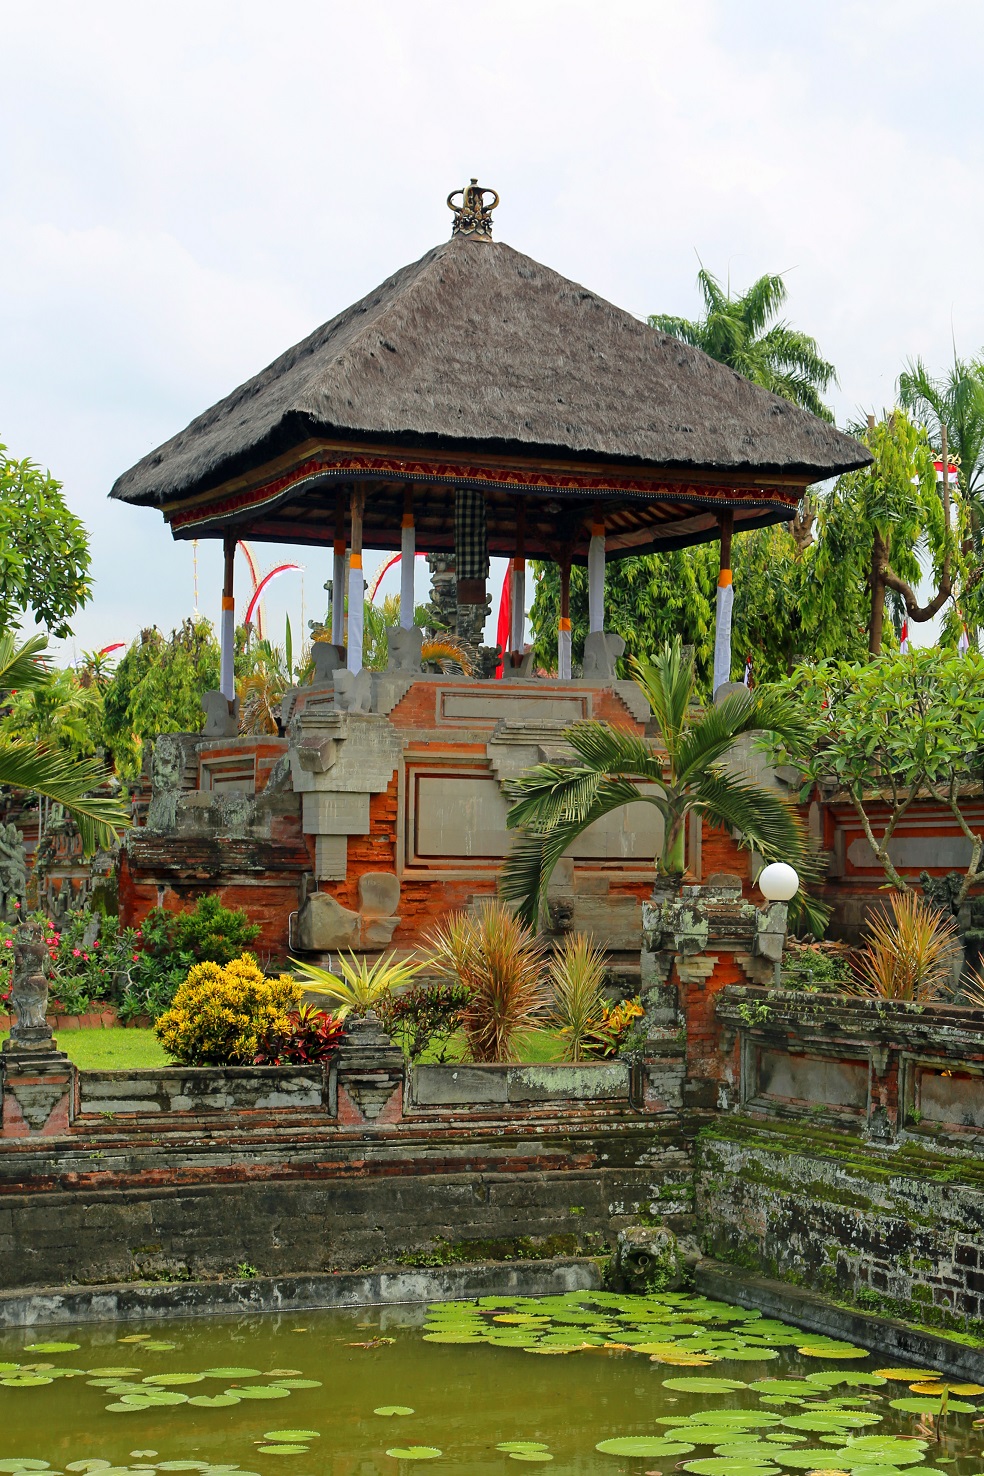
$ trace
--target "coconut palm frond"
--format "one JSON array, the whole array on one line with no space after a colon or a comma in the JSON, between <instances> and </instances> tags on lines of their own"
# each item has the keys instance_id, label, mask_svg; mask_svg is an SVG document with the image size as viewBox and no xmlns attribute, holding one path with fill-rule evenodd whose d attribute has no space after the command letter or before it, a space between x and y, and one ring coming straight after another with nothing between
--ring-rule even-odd
<instances>
[{"instance_id":1,"label":"coconut palm frond","mask_svg":"<svg viewBox=\"0 0 984 1476\"><path fill-rule=\"evenodd\" d=\"M767 689L752 692L745 690L731 694L709 708L689 725L678 746L674 774L675 781L682 783L687 782L721 759L741 736L754 733L771 734L779 738L789 752L794 752L807 742L809 729L801 710L789 699Z\"/></svg>"},{"instance_id":2,"label":"coconut palm frond","mask_svg":"<svg viewBox=\"0 0 984 1476\"><path fill-rule=\"evenodd\" d=\"M775 791L719 771L710 771L702 777L699 796L694 799L692 808L703 814L714 825L738 831L745 842L752 846L768 859L797 860L805 849L805 826L795 810Z\"/></svg>"},{"instance_id":3,"label":"coconut palm frond","mask_svg":"<svg viewBox=\"0 0 984 1476\"><path fill-rule=\"evenodd\" d=\"M650 664L633 659L630 664L633 679L647 698L659 730L661 740L673 765L677 743L686 723L687 715L694 697L695 674L692 654L684 651L680 637L675 637L673 641L665 644Z\"/></svg>"},{"instance_id":4,"label":"coconut palm frond","mask_svg":"<svg viewBox=\"0 0 984 1476\"><path fill-rule=\"evenodd\" d=\"M448 637L423 642L421 656L423 662L438 662L446 660L455 662L466 675L472 675L474 668L472 658L465 646L459 642Z\"/></svg>"},{"instance_id":5,"label":"coconut palm frond","mask_svg":"<svg viewBox=\"0 0 984 1476\"><path fill-rule=\"evenodd\" d=\"M660 783L663 777L664 759L648 741L627 729L596 721L583 721L575 724L564 733L565 739L590 768L612 775L632 776L645 782Z\"/></svg>"},{"instance_id":6,"label":"coconut palm frond","mask_svg":"<svg viewBox=\"0 0 984 1476\"><path fill-rule=\"evenodd\" d=\"M98 761L91 759L79 760L73 756L26 741L0 738L0 784L37 793L63 806L78 827L86 855L99 847L109 847L120 832L131 824L128 807L118 797L94 796L88 792L106 782L110 776Z\"/></svg>"},{"instance_id":7,"label":"coconut palm frond","mask_svg":"<svg viewBox=\"0 0 984 1476\"><path fill-rule=\"evenodd\" d=\"M50 679L50 669L45 658L48 643L46 635L36 635L19 644L10 631L1 631L0 636L0 693L31 690L45 685Z\"/></svg>"}]
</instances>

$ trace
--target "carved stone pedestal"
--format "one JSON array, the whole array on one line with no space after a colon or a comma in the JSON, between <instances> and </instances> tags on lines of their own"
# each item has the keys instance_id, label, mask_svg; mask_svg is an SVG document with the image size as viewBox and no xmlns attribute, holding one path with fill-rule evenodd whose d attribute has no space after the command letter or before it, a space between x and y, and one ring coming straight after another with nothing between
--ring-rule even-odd
<instances>
[{"instance_id":1,"label":"carved stone pedestal","mask_svg":"<svg viewBox=\"0 0 984 1476\"><path fill-rule=\"evenodd\" d=\"M0 1136L7 1138L60 1135L68 1132L75 1115L77 1071L68 1056L57 1049L48 1027L23 1027L22 1034L44 1031L46 1036L37 1040L11 1039L4 1041L0 1061Z\"/></svg>"},{"instance_id":2,"label":"carved stone pedestal","mask_svg":"<svg viewBox=\"0 0 984 1476\"><path fill-rule=\"evenodd\" d=\"M374 1013L346 1020L346 1034L337 1057L337 1115L340 1123L350 1125L370 1123L386 1124L399 1121L403 1115L404 1061L402 1052L385 1032Z\"/></svg>"}]
</instances>

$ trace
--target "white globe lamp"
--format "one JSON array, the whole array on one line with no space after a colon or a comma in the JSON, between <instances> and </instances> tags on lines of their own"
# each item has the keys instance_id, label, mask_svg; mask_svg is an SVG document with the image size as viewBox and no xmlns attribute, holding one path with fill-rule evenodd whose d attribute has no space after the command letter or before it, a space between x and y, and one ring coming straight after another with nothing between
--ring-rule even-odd
<instances>
[{"instance_id":1,"label":"white globe lamp","mask_svg":"<svg viewBox=\"0 0 984 1476\"><path fill-rule=\"evenodd\" d=\"M789 903L799 889L799 877L794 868L786 863L774 862L764 867L757 879L757 884L762 894L768 902L780 902Z\"/></svg>"}]
</instances>

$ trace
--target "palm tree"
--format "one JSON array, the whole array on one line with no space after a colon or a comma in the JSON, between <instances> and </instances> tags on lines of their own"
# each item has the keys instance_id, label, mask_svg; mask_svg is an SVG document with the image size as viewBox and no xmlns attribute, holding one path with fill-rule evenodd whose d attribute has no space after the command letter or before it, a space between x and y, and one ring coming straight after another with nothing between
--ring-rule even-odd
<instances>
[{"instance_id":1,"label":"palm tree","mask_svg":"<svg viewBox=\"0 0 984 1476\"><path fill-rule=\"evenodd\" d=\"M651 315L648 321L655 328L701 350L761 386L830 422L834 416L821 397L837 380L834 366L822 358L815 339L783 322L770 324L788 297L782 275L763 275L740 296L732 297L729 284L727 291L702 265L697 279L706 310L703 320L695 321L664 314Z\"/></svg>"},{"instance_id":2,"label":"palm tree","mask_svg":"<svg viewBox=\"0 0 984 1476\"><path fill-rule=\"evenodd\" d=\"M130 825L128 809L119 798L93 796L88 792L106 782L110 776L95 758L78 758L71 753L31 739L12 736L0 725L0 785L34 792L63 806L78 827L86 853L111 843L119 831ZM10 632L0 632L0 694L6 697L14 693L41 692L52 683L52 675L44 659L48 638L38 635L18 645Z\"/></svg>"},{"instance_id":3,"label":"palm tree","mask_svg":"<svg viewBox=\"0 0 984 1476\"><path fill-rule=\"evenodd\" d=\"M740 691L702 712L694 706L695 678L693 660L678 638L664 646L651 665L633 661L633 677L651 705L658 733L656 741L600 721L576 722L564 735L576 755L569 762L543 763L505 787L515 802L506 823L520 833L504 863L499 890L529 925L539 918L553 868L577 837L592 823L629 802L653 804L664 820L664 839L656 870L663 876L678 877L683 873L686 820L693 812L739 832L743 840L766 857L787 860L809 875L811 849L798 814L774 791L728 770L726 760L742 736L755 733L775 735L793 751L806 740L806 725L791 702L768 688Z\"/></svg>"},{"instance_id":4,"label":"palm tree","mask_svg":"<svg viewBox=\"0 0 984 1476\"><path fill-rule=\"evenodd\" d=\"M941 449L942 429L946 429L949 455L955 455L958 462L958 485L969 505L975 541L979 546L984 525L984 359L966 361L955 357L952 368L941 379L933 379L921 358L909 362L899 378L898 387L900 401L925 427L935 448Z\"/></svg>"}]
</instances>

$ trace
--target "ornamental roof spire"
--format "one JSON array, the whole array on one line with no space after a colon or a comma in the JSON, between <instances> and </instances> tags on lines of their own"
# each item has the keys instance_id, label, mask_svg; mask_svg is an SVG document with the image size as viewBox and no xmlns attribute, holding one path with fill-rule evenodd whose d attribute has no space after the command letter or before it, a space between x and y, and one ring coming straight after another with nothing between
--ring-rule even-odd
<instances>
[{"instance_id":1,"label":"ornamental roof spire","mask_svg":"<svg viewBox=\"0 0 984 1476\"><path fill-rule=\"evenodd\" d=\"M448 197L447 204L454 214L452 237L459 235L481 240L492 241L492 224L491 213L499 204L499 196L495 190L478 184L477 179L473 177L468 185L452 192ZM490 204L485 203L485 195L493 196ZM458 195L462 198L460 204L453 203Z\"/></svg>"}]
</instances>

